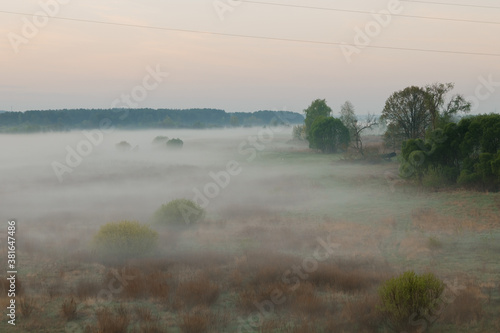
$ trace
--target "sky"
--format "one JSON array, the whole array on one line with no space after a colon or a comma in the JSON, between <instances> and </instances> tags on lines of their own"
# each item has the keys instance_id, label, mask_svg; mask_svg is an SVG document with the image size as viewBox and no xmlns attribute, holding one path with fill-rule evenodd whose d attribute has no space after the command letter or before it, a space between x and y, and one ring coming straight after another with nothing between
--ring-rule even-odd
<instances>
[{"instance_id":1,"label":"sky","mask_svg":"<svg viewBox=\"0 0 500 333\"><path fill-rule=\"evenodd\" d=\"M496 0L467 1L463 0L418 1L376 0L265 0L250 2L231 0L107 0L5 0L0 3L0 110L16 111L71 108L104 108L130 106L144 108L217 108L232 112L250 112L258 110L286 110L301 112L316 98L326 99L336 115L344 101L351 100L359 114L373 113L380 114L388 97L393 93L412 85L422 86L436 82L455 82L454 91L473 101L473 113L500 112L500 3ZM457 53L423 52L414 49L449 51ZM400 15L430 17L441 19L411 18ZM380 16L380 24L372 13L390 14ZM269 5L269 3L294 5L298 7ZM466 22L457 20L479 21L488 23ZM480 53L489 55L465 54L461 53ZM241 35L266 38L248 38Z\"/></svg>"}]
</instances>

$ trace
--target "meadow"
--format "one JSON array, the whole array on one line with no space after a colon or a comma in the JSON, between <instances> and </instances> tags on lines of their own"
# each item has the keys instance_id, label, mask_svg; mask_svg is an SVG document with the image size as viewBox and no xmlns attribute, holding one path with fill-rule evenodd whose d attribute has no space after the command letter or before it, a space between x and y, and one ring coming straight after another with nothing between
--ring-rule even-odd
<instances>
[{"instance_id":1,"label":"meadow","mask_svg":"<svg viewBox=\"0 0 500 333\"><path fill-rule=\"evenodd\" d=\"M386 279L408 270L419 273L432 272L446 283L446 294L438 311L429 315L426 322L415 322L415 331L446 332L500 332L500 193L473 192L458 189L437 191L416 186L398 178L398 162L375 159L363 162L350 160L343 154L330 155L312 152L303 144L291 142L291 128L246 128L219 130L178 130L118 131L110 133L60 181L53 170L53 161L64 163L68 147L77 147L86 137L79 132L20 135L0 135L0 202L2 221L0 257L3 263L7 257L7 220L15 217L18 227L16 235L17 249L16 332L391 332L384 324L385 319L377 310L379 303L377 290ZM149 224L155 209L176 198L194 199L209 183L216 183L212 175L227 169L228 162L237 162L239 172L207 199L206 218L201 222L179 230L152 225L159 234L159 248L149 257L126 260L104 261L92 249L92 239L102 225L112 221L133 220ZM150 144L157 135L183 139L183 150L157 150ZM5 312L9 300L6 295L8 284L3 276L0 303ZM123 140L136 148L126 152L116 151L115 144ZM8 332L13 329L4 316L0 324L0 331Z\"/></svg>"}]
</instances>

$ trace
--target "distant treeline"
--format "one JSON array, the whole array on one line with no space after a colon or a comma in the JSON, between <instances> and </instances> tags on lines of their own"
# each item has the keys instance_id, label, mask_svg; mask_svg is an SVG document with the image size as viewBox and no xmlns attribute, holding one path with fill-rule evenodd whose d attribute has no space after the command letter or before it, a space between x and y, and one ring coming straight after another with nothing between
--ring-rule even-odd
<instances>
[{"instance_id":1,"label":"distant treeline","mask_svg":"<svg viewBox=\"0 0 500 333\"><path fill-rule=\"evenodd\" d=\"M223 110L213 109L187 109L183 110L171 109L64 109L62 110L30 111L22 112L10 112L0 113L0 132L7 133L18 133L52 131L62 131L97 128L101 127L103 122L119 129L175 128L189 128L193 129L249 126L274 126L303 123L304 117L300 114L287 111L258 111L250 113L228 113Z\"/></svg>"}]
</instances>

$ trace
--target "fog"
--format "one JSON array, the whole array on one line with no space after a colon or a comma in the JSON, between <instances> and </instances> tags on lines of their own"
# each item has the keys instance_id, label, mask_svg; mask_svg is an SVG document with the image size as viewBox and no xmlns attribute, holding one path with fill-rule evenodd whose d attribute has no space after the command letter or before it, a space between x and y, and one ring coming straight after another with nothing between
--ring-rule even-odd
<instances>
[{"instance_id":1,"label":"fog","mask_svg":"<svg viewBox=\"0 0 500 333\"><path fill-rule=\"evenodd\" d=\"M0 212L2 220L16 219L18 227L16 235L19 261L28 290L35 292L39 277L50 273L54 264L61 274L54 282L70 290L88 276L100 281L106 274L106 264L94 256L91 240L102 225L112 221L135 220L149 225L155 211L163 204L178 198L192 199L206 208L206 219L181 231L152 225L159 233L159 248L152 257L170 262L158 269L169 276L169 287L180 288L186 276L197 276L204 272L224 291L238 295L241 303L248 288L254 288L235 278L239 273L256 280L264 270L271 270L278 280L296 263L311 257L325 241L334 246L327 263L313 269L309 283L322 292L323 284L317 274L327 276L331 288L339 281L338 274L351 274L347 280L359 281L359 294L348 295L355 309L365 302L365 297L375 297L378 284L391 275L410 269L420 272L433 272L447 281L460 278L461 283L475 286L477 300L483 298L498 286L499 267L495 258L500 250L498 243L500 219L493 208L500 203L497 195L462 192L441 193L418 190L398 178L397 162L353 162L341 154L327 155L309 150L306 144L291 141L292 129L288 127L204 130L91 131L21 135L0 135ZM156 136L179 138L184 142L182 149L159 147L151 143ZM177 303L179 295L174 293L165 309L157 308L178 315ZM351 286L338 286L330 298L341 297ZM116 144L123 141L130 143L132 150L118 150ZM248 311L257 311L250 296ZM227 331L234 332L237 327L230 323ZM291 293L286 283L279 288ZM335 323L346 319L339 313ZM475 209L479 201L486 209ZM331 311L332 302L323 305ZM453 316L458 310L450 305ZM94 313L86 310L87 319ZM490 284L481 287L478 281ZM128 302L120 296L118 302ZM71 278L64 277L69 271Z\"/></svg>"},{"instance_id":2,"label":"fog","mask_svg":"<svg viewBox=\"0 0 500 333\"><path fill-rule=\"evenodd\" d=\"M262 129L257 128L219 130L119 131L105 134L101 144L93 145L90 154L83 156L80 165L70 168L73 172L62 172L60 182L52 165L55 161L67 166L68 146L76 152L79 143L88 140L82 132L56 133L24 135L1 135L0 142L2 151L0 181L2 185L2 212L21 221L38 223L59 216L75 216L66 222L70 224L96 224L118 219L135 219L147 222L151 215L161 204L177 198L195 199L196 189L203 193L205 185L214 181L210 176L210 172L217 174L226 170L228 161L237 161L242 172L232 177L225 188L219 187L220 193L209 200L208 211L214 214L237 206L257 208L276 213L298 211L314 202L325 200L319 192L313 195L303 174L325 166L301 164L297 165L287 163L284 157L272 163L265 163L259 156L270 151L293 151L300 148L285 144L291 137L291 130L287 128ZM164 135L170 138L180 138L185 142L182 150L157 149L151 142L158 135ZM350 200L345 188L337 193L329 192L328 201L333 205L342 205ZM122 141L127 141L133 146L132 151L118 151L114 145ZM357 193L357 200L364 200ZM265 142L259 141L259 133ZM252 146L252 136L256 141ZM204 202L198 197L198 203Z\"/></svg>"}]
</instances>

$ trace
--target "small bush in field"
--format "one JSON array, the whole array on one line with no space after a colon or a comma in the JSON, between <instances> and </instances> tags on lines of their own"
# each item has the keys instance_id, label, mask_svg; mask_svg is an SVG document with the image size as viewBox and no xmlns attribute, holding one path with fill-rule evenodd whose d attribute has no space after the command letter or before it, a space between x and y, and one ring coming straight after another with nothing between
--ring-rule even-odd
<instances>
[{"instance_id":1,"label":"small bush in field","mask_svg":"<svg viewBox=\"0 0 500 333\"><path fill-rule=\"evenodd\" d=\"M415 329L410 323L414 323L419 320L424 318L425 314L432 313L439 305L438 300L444 289L444 283L432 273L418 275L412 271L408 271L385 282L379 290L379 294L381 301L381 305L379 309L385 317L387 323L392 330L401 331Z\"/></svg>"},{"instance_id":2,"label":"small bush in field","mask_svg":"<svg viewBox=\"0 0 500 333\"><path fill-rule=\"evenodd\" d=\"M77 304L72 297L70 300L66 300L62 303L61 308L61 312L63 316L66 320L72 320L76 318L77 316Z\"/></svg>"},{"instance_id":3,"label":"small bush in field","mask_svg":"<svg viewBox=\"0 0 500 333\"><path fill-rule=\"evenodd\" d=\"M121 141L115 145L116 149L120 151L129 151L133 148L132 147L127 141Z\"/></svg>"},{"instance_id":4,"label":"small bush in field","mask_svg":"<svg viewBox=\"0 0 500 333\"><path fill-rule=\"evenodd\" d=\"M205 210L193 201L186 199L177 199L161 206L155 213L153 217L153 222L159 224L179 227L184 226L201 221L205 215Z\"/></svg>"},{"instance_id":5,"label":"small bush in field","mask_svg":"<svg viewBox=\"0 0 500 333\"><path fill-rule=\"evenodd\" d=\"M183 147L183 141L181 139L175 138L173 139L171 139L166 142L166 146L169 148L180 149Z\"/></svg>"},{"instance_id":6,"label":"small bush in field","mask_svg":"<svg viewBox=\"0 0 500 333\"><path fill-rule=\"evenodd\" d=\"M158 233L148 226L135 221L121 221L119 222L112 222L102 226L98 232L94 237L93 241L94 249L100 254L104 256L111 256L121 258L140 257L150 253L157 247Z\"/></svg>"},{"instance_id":7,"label":"small bush in field","mask_svg":"<svg viewBox=\"0 0 500 333\"><path fill-rule=\"evenodd\" d=\"M152 144L156 146L161 146L166 145L166 144L169 140L169 138L165 136L157 136L153 139Z\"/></svg>"}]
</instances>

